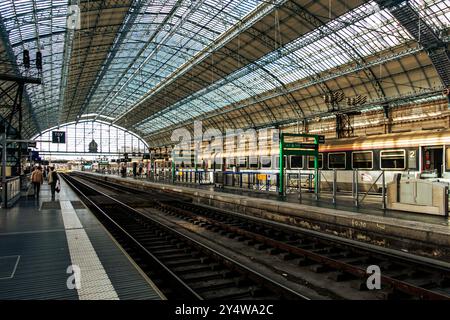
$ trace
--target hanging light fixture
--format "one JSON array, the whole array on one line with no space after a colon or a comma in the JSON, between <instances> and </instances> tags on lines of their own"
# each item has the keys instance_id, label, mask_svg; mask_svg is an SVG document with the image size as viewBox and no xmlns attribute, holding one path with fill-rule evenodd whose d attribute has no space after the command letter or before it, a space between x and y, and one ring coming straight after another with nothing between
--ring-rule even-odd
<instances>
[{"instance_id":1,"label":"hanging light fixture","mask_svg":"<svg viewBox=\"0 0 450 320\"><path fill-rule=\"evenodd\" d=\"M37 51L36 56L36 67L40 72L42 69L42 53L39 51Z\"/></svg>"},{"instance_id":2,"label":"hanging light fixture","mask_svg":"<svg viewBox=\"0 0 450 320\"><path fill-rule=\"evenodd\" d=\"M23 52L23 63L25 68L28 69L30 68L30 59L29 52L26 48Z\"/></svg>"}]
</instances>

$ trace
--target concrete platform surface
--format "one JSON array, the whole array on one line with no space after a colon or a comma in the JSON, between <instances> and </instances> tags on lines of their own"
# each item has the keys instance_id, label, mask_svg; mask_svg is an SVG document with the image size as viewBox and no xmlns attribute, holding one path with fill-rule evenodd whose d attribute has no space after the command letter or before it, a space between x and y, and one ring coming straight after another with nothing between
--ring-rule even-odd
<instances>
[{"instance_id":1,"label":"concrete platform surface","mask_svg":"<svg viewBox=\"0 0 450 320\"><path fill-rule=\"evenodd\" d=\"M0 300L45 299L95 300L140 299L160 300L162 296L154 284L137 267L118 245L90 211L86 209L78 197L65 182L61 181L62 190L57 196L55 201L51 201L49 186L44 183L38 200L34 196L24 197L11 209L0 209L0 282Z\"/></svg>"}]
</instances>

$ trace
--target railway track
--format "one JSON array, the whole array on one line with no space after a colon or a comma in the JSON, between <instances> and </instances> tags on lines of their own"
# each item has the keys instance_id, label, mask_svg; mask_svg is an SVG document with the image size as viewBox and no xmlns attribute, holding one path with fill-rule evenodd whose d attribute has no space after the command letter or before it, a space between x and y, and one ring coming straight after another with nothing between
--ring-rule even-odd
<instances>
[{"instance_id":1,"label":"railway track","mask_svg":"<svg viewBox=\"0 0 450 320\"><path fill-rule=\"evenodd\" d=\"M162 292L170 299L226 300L243 299L248 300L255 299L259 300L298 299L304 300L308 298L272 280L242 264L156 220L143 215L132 207L92 187L79 179L63 174L63 178L79 195L113 236L141 268L145 272L152 278ZM172 198L160 194L159 203L173 202Z\"/></svg>"},{"instance_id":2,"label":"railway track","mask_svg":"<svg viewBox=\"0 0 450 320\"><path fill-rule=\"evenodd\" d=\"M295 260L300 266L308 266L316 273L333 272L331 279L335 281L352 281L357 284L354 289L362 290L366 289L367 267L371 265L379 266L381 270L382 298L389 299L395 298L410 299L450 299L450 271L443 266L437 265L423 258L408 257L397 255L382 249L369 248L368 245L351 243L324 235L313 234L309 231L299 232L298 227L294 230L286 226L259 219L232 213L192 203L184 199L180 200L173 199L171 195L164 195L170 198L160 198L162 192L158 191L158 195L153 203L153 207L167 214L242 242L270 254L279 254L284 260ZM149 193L116 184L107 183L98 179L90 177L82 177L116 192L133 194L137 197L148 198Z\"/></svg>"}]
</instances>

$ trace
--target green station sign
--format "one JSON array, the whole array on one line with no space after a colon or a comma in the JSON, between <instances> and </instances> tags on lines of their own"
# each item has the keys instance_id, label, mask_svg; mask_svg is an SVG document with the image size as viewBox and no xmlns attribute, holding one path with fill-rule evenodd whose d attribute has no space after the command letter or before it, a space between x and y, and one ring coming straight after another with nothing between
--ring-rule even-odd
<instances>
[{"instance_id":1,"label":"green station sign","mask_svg":"<svg viewBox=\"0 0 450 320\"><path fill-rule=\"evenodd\" d=\"M284 173L284 162L283 160L285 155L312 156L314 157L314 167L316 180L317 182L318 168L319 144L325 143L325 136L321 135L301 134L281 133L280 138L280 162L279 166L280 170L280 180L279 195L284 196L285 194L285 188L284 184L285 180ZM303 140L306 138L312 138L315 142L285 142L285 140L288 136L291 139ZM315 186L315 191L318 192L318 186L316 181Z\"/></svg>"},{"instance_id":2,"label":"green station sign","mask_svg":"<svg viewBox=\"0 0 450 320\"><path fill-rule=\"evenodd\" d=\"M285 143L284 145L285 149L296 149L294 148L301 149L314 149L316 148L316 144L310 143L297 143L293 142L295 143Z\"/></svg>"}]
</instances>

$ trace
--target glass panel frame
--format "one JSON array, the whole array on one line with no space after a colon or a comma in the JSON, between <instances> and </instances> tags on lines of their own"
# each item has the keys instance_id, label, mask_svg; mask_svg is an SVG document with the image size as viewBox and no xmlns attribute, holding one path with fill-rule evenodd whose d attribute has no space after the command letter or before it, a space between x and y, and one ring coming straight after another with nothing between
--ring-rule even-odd
<instances>
[{"instance_id":1,"label":"glass panel frame","mask_svg":"<svg viewBox=\"0 0 450 320\"><path fill-rule=\"evenodd\" d=\"M307 169L314 169L314 157L310 156L307 156ZM319 153L319 158L318 160L319 164L318 169L323 169L323 153Z\"/></svg>"},{"instance_id":2,"label":"glass panel frame","mask_svg":"<svg viewBox=\"0 0 450 320\"><path fill-rule=\"evenodd\" d=\"M373 151L354 151L351 156L352 164L352 169L365 169L372 170L374 162ZM355 161L355 155L356 157L364 155L369 155L370 153L370 160L366 160L366 159L361 160L357 159L357 161ZM354 162L358 163L363 162L361 163L367 162L369 163L370 161L370 166L360 166L356 167Z\"/></svg>"},{"instance_id":3,"label":"glass panel frame","mask_svg":"<svg viewBox=\"0 0 450 320\"><path fill-rule=\"evenodd\" d=\"M340 169L345 170L347 167L347 161L346 152L333 152L328 154L328 168L331 169ZM343 155L344 157L344 166L342 167L331 166L330 163L331 158L335 156L341 156ZM333 162L336 162L334 159Z\"/></svg>"},{"instance_id":4,"label":"glass panel frame","mask_svg":"<svg viewBox=\"0 0 450 320\"><path fill-rule=\"evenodd\" d=\"M404 149L391 149L389 150L381 150L380 153L380 169L383 170L405 170L406 168L406 150ZM392 159L403 161L403 167L387 167L383 166L383 160L386 159ZM401 160L399 156L400 156L404 159Z\"/></svg>"}]
</instances>

